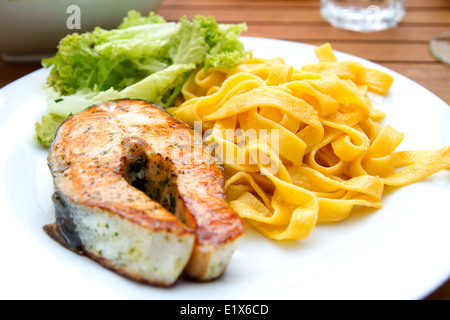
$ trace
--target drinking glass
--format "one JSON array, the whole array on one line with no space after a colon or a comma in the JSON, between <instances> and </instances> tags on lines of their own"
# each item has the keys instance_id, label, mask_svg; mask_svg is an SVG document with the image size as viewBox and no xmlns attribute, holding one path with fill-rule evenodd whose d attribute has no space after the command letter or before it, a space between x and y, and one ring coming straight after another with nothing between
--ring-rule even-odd
<instances>
[{"instance_id":1,"label":"drinking glass","mask_svg":"<svg viewBox=\"0 0 450 320\"><path fill-rule=\"evenodd\" d=\"M450 65L450 30L443 32L434 37L430 42L430 51L435 58L442 62Z\"/></svg>"},{"instance_id":2,"label":"drinking glass","mask_svg":"<svg viewBox=\"0 0 450 320\"><path fill-rule=\"evenodd\" d=\"M335 27L354 31L367 32L378 31L395 27L401 21L405 14L406 0L321 0L321 13L322 17Z\"/></svg>"}]
</instances>

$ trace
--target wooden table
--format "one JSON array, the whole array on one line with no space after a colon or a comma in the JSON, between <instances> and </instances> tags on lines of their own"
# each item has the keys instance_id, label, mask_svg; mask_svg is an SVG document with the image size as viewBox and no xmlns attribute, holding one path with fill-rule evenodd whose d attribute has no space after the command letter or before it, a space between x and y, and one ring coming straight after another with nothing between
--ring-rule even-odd
<instances>
[{"instance_id":1,"label":"wooden table","mask_svg":"<svg viewBox=\"0 0 450 320\"><path fill-rule=\"evenodd\" d=\"M413 80L437 95L448 104L450 104L450 67L436 61L430 54L428 48L429 40L437 34L450 29L450 0L408 0L406 15L398 27L390 30L367 34L335 29L322 19L319 12L320 0L164 0L157 12L169 20L177 20L185 15L190 18L197 14L214 16L219 23L235 23L246 22L249 30L242 35L283 39L317 45L329 41L334 49L361 57L389 68ZM30 72L40 68L40 63L10 63L0 60L0 87L5 85ZM450 300L450 280L432 294L426 299L441 300Z\"/></svg>"}]
</instances>

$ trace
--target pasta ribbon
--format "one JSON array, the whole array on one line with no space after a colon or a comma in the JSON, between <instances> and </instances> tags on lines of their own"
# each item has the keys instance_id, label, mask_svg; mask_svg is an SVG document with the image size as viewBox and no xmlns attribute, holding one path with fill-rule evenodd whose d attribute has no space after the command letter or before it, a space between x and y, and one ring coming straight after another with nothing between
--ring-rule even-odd
<instances>
[{"instance_id":1,"label":"pasta ribbon","mask_svg":"<svg viewBox=\"0 0 450 320\"><path fill-rule=\"evenodd\" d=\"M315 49L319 61L296 69L279 58L268 59L252 58L238 65L232 70L200 69L193 73L182 89L183 98L175 107L167 110L176 117L192 125L201 120L207 144L213 145L216 158L223 162L225 170L227 200L231 207L254 228L269 238L278 240L303 239L309 236L317 224L339 222L349 217L356 205L377 209L382 207L383 190L386 185L402 186L422 180L439 171L450 168L450 146L437 150L396 151L405 136L390 125L382 126L379 122L386 115L375 108L366 93L370 91L380 94L388 94L394 78L385 72L368 68L357 62L337 60L330 45L326 44Z\"/></svg>"}]
</instances>

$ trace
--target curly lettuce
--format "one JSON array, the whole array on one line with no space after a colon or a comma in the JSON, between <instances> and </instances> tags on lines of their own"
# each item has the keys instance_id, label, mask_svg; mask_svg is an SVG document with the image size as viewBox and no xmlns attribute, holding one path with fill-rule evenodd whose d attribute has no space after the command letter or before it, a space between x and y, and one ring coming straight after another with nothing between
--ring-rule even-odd
<instances>
[{"instance_id":1,"label":"curly lettuce","mask_svg":"<svg viewBox=\"0 0 450 320\"><path fill-rule=\"evenodd\" d=\"M148 100L165 108L169 108L180 93L183 84L193 70L200 66L207 68L231 68L236 64L244 60L251 54L239 39L240 34L246 30L246 24L218 24L213 17L197 16L190 21L185 17L176 22L168 22L162 17L152 12L147 16L143 16L138 12L131 10L116 29L108 30L97 27L93 31L80 34L76 33L68 35L60 41L56 55L50 58L42 60L42 65L50 70L45 89L48 99L48 111L36 125L36 139L43 146L48 147L61 123L68 115L79 112L93 104L107 100L127 98Z\"/></svg>"}]
</instances>

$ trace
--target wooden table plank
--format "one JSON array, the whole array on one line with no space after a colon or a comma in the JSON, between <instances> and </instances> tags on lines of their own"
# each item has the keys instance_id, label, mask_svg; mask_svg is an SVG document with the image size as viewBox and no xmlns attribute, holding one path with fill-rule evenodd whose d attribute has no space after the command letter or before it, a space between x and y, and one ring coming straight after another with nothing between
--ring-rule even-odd
<instances>
[{"instance_id":1,"label":"wooden table plank","mask_svg":"<svg viewBox=\"0 0 450 320\"><path fill-rule=\"evenodd\" d=\"M439 300L446 301L450 300L450 279L442 285L436 290L424 299L425 300Z\"/></svg>"},{"instance_id":2,"label":"wooden table plank","mask_svg":"<svg viewBox=\"0 0 450 320\"><path fill-rule=\"evenodd\" d=\"M447 66L440 63L406 63L390 62L380 63L380 64L414 81L439 97L445 102L450 105L450 67Z\"/></svg>"},{"instance_id":3,"label":"wooden table plank","mask_svg":"<svg viewBox=\"0 0 450 320\"><path fill-rule=\"evenodd\" d=\"M185 6L161 6L158 11L163 16L170 21L175 21L180 19L181 17L186 16L191 20L197 14L206 16L210 15L216 18L217 21L225 23L236 23L245 21L248 23L255 22L272 24L273 23L298 23L302 24L313 23L326 23L320 15L319 7L306 7L294 8L290 11L283 7L255 7L244 4L239 7L235 7L231 8L227 6L222 7L200 6L194 8ZM401 23L405 25L450 25L450 8L439 10L427 9L407 10L404 18Z\"/></svg>"},{"instance_id":4,"label":"wooden table plank","mask_svg":"<svg viewBox=\"0 0 450 320\"><path fill-rule=\"evenodd\" d=\"M423 43L390 43L356 42L358 43L342 41L332 41L331 43L333 48L374 62L390 62L394 61L401 62L436 62L429 52L428 47L428 43L423 44ZM308 41L309 44L320 45L324 43L324 41Z\"/></svg>"},{"instance_id":5,"label":"wooden table plank","mask_svg":"<svg viewBox=\"0 0 450 320\"><path fill-rule=\"evenodd\" d=\"M0 58L0 88L40 68L41 68L40 62L15 63L7 62Z\"/></svg>"},{"instance_id":6,"label":"wooden table plank","mask_svg":"<svg viewBox=\"0 0 450 320\"><path fill-rule=\"evenodd\" d=\"M323 21L317 8L301 8L297 10L290 10L286 12L284 8L250 7L244 5L240 8L218 7L204 7L200 6L196 8L186 7L169 7L163 6L157 11L168 20L171 21L179 20L182 16L186 16L191 20L196 14L208 16L211 15L219 22L226 23L250 22L282 23L312 23L323 22Z\"/></svg>"},{"instance_id":7,"label":"wooden table plank","mask_svg":"<svg viewBox=\"0 0 450 320\"><path fill-rule=\"evenodd\" d=\"M422 24L427 25L450 25L450 9L446 9L438 10L430 9L419 9L417 10L407 9L405 16L402 21L402 24L413 24L418 25Z\"/></svg>"},{"instance_id":8,"label":"wooden table plank","mask_svg":"<svg viewBox=\"0 0 450 320\"><path fill-rule=\"evenodd\" d=\"M164 6L174 6L178 7L185 6L196 7L194 6L227 7L233 7L233 8L245 6L258 7L278 7L287 8L310 7L320 8L320 1L318 0L261 0L213 0L215 1L207 0L166 0L161 4ZM407 0L407 8L450 8L450 2L447 0L435 0L431 1L425 0Z\"/></svg>"},{"instance_id":9,"label":"wooden table plank","mask_svg":"<svg viewBox=\"0 0 450 320\"><path fill-rule=\"evenodd\" d=\"M320 1L316 0L278 0L274 2L273 0L217 0L213 1L209 0L165 0L162 4L162 6L186 7L230 7L234 8L247 7L272 7L292 8L305 7L320 7Z\"/></svg>"},{"instance_id":10,"label":"wooden table plank","mask_svg":"<svg viewBox=\"0 0 450 320\"><path fill-rule=\"evenodd\" d=\"M333 28L326 24L312 25L273 24L261 23L247 23L248 27L248 31L242 34L248 36L263 36L269 38L275 38L296 41L308 41L312 40L325 41L340 41L344 40L353 42L360 41L366 42L371 41L390 43L415 43L419 42L426 43L437 34L450 29L450 27L444 26L406 26L402 25L392 30L386 30L367 34Z\"/></svg>"}]
</instances>

